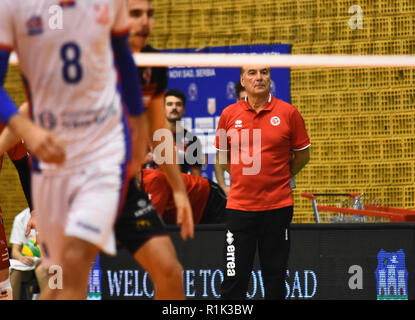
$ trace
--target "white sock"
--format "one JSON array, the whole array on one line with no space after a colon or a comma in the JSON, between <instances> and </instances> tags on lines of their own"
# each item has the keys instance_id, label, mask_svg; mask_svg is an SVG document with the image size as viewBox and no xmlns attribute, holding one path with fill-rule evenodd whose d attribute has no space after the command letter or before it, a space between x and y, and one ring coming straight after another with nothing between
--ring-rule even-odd
<instances>
[{"instance_id":1,"label":"white sock","mask_svg":"<svg viewBox=\"0 0 415 320\"><path fill-rule=\"evenodd\" d=\"M13 300L12 289L9 278L6 280L0 283L0 300Z\"/></svg>"}]
</instances>

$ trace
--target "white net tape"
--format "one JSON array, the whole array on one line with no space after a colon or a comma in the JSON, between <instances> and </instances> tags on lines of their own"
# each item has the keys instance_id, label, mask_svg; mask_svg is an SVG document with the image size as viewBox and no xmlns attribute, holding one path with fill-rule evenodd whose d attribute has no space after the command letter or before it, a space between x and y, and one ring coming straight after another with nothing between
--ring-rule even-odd
<instances>
[{"instance_id":1,"label":"white net tape","mask_svg":"<svg viewBox=\"0 0 415 320\"><path fill-rule=\"evenodd\" d=\"M302 55L280 54L227 54L205 53L142 53L133 55L137 65L159 67L164 66L187 67L240 67L246 65L264 65L276 68L306 68L310 67L331 68L369 68L392 67L415 67L415 56L409 55ZM10 64L18 64L18 57L13 53L10 59Z\"/></svg>"}]
</instances>

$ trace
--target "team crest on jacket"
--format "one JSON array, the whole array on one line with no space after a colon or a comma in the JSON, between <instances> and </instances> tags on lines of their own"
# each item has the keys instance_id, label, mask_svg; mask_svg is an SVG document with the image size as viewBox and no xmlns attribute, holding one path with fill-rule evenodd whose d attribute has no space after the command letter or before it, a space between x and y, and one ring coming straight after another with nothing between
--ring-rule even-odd
<instances>
[{"instance_id":1,"label":"team crest on jacket","mask_svg":"<svg viewBox=\"0 0 415 320\"><path fill-rule=\"evenodd\" d=\"M273 126L278 126L280 123L280 118L276 116L272 117L270 121Z\"/></svg>"}]
</instances>

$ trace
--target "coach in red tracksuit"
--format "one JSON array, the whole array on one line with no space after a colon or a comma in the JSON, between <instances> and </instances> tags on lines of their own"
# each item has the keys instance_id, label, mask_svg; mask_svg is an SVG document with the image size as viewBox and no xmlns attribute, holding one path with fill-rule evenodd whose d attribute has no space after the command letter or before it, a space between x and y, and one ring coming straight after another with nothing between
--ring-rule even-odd
<instances>
[{"instance_id":1,"label":"coach in red tracksuit","mask_svg":"<svg viewBox=\"0 0 415 320\"><path fill-rule=\"evenodd\" d=\"M270 93L270 68L261 66L246 66L241 69L241 83L247 93L247 98L225 108L222 113L217 128L215 144L217 151L217 162L230 173L231 181L226 210L225 268L221 294L223 299L245 299L257 246L262 272L266 299L284 299L286 294L285 281L290 245L290 234L289 229L293 213L293 202L290 181L309 161L309 150L310 142L303 119L297 109L288 103L273 97Z\"/></svg>"}]
</instances>

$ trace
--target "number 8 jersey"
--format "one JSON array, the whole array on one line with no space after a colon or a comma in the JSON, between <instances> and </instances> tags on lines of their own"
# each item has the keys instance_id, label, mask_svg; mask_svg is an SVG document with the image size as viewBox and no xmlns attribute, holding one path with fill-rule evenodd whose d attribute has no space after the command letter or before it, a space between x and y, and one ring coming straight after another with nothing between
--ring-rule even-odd
<instances>
[{"instance_id":1,"label":"number 8 jersey","mask_svg":"<svg viewBox=\"0 0 415 320\"><path fill-rule=\"evenodd\" d=\"M128 15L125 0L0 0L0 50L16 51L22 76L30 106L33 121L54 133L65 143L67 159L61 170L70 169L85 165L100 158L113 154L120 149L119 142L126 150L126 130L120 94L117 88L117 76L111 44L111 36L126 34L128 30ZM46 173L58 169L55 165L41 163L39 169ZM126 156L127 152L121 152L121 156Z\"/></svg>"}]
</instances>

